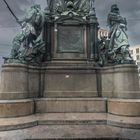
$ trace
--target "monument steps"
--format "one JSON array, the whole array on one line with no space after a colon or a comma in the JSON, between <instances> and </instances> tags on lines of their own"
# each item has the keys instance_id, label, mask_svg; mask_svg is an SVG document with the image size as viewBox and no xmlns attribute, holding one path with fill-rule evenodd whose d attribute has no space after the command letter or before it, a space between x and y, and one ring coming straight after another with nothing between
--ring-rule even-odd
<instances>
[{"instance_id":1,"label":"monument steps","mask_svg":"<svg viewBox=\"0 0 140 140\"><path fill-rule=\"evenodd\" d=\"M120 116L109 114L107 116L107 125L115 126L123 128L139 129L140 129L140 117L130 117L126 116L128 117L124 116Z\"/></svg>"},{"instance_id":2,"label":"monument steps","mask_svg":"<svg viewBox=\"0 0 140 140\"><path fill-rule=\"evenodd\" d=\"M36 99L32 99L12 100L1 100L0 103L0 131L9 130L20 129L32 127L39 125L94 125L110 125L114 126L127 128L140 129L140 110L139 106L140 104L140 100L136 99L116 99L96 98L40 98Z\"/></svg>"},{"instance_id":3,"label":"monument steps","mask_svg":"<svg viewBox=\"0 0 140 140\"><path fill-rule=\"evenodd\" d=\"M94 125L62 125L51 125L46 126L42 125L43 126L37 126L33 128L18 130L11 131L7 131L8 135L7 136L6 132L0 132L0 137L5 139L6 140L47 140L139 140L140 133L136 130L129 130L121 128L109 126L101 125L100 126ZM127 135L129 132L129 136ZM135 132L135 136L134 134Z\"/></svg>"},{"instance_id":4,"label":"monument steps","mask_svg":"<svg viewBox=\"0 0 140 140\"><path fill-rule=\"evenodd\" d=\"M107 117L106 113L44 113L42 114L36 114L28 116L23 117L7 118L0 118L0 131L15 130L28 128L37 126L38 125L73 125L105 125L106 123L106 117Z\"/></svg>"},{"instance_id":5,"label":"monument steps","mask_svg":"<svg viewBox=\"0 0 140 140\"><path fill-rule=\"evenodd\" d=\"M106 98L36 98L38 99L32 98L34 99L30 99L12 100L0 100L0 118L20 117L34 114L35 113L106 113L107 111L107 102Z\"/></svg>"},{"instance_id":6,"label":"monument steps","mask_svg":"<svg viewBox=\"0 0 140 140\"><path fill-rule=\"evenodd\" d=\"M46 138L44 139L40 138L42 139L37 139L37 140L120 140L120 138L115 137L117 138L113 137L115 138L108 138L110 137L106 138L102 137L100 138ZM133 140L131 139L121 138L121 140ZM26 139L27 140L36 140L36 139Z\"/></svg>"},{"instance_id":7,"label":"monument steps","mask_svg":"<svg viewBox=\"0 0 140 140\"><path fill-rule=\"evenodd\" d=\"M83 126L92 125L102 125L111 126L120 127L139 130L140 128L140 117L134 117L116 116L111 114L103 113L41 113L43 114L39 113L38 114L34 114L29 116L22 117L8 118L0 118L0 131L7 131L12 130L25 129L34 127L39 126L45 126L62 125L60 126L67 125L85 125Z\"/></svg>"}]
</instances>

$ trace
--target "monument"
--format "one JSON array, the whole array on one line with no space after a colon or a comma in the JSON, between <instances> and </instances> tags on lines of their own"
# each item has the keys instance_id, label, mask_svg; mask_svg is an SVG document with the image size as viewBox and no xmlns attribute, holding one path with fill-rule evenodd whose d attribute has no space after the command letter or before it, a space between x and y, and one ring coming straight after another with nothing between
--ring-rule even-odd
<instances>
[{"instance_id":1,"label":"monument","mask_svg":"<svg viewBox=\"0 0 140 140\"><path fill-rule=\"evenodd\" d=\"M111 139L120 138L129 139L138 138L140 135L140 100L139 81L137 67L131 57L129 51L129 45L126 31L127 22L125 18L121 16L120 11L116 4L112 5L108 18L109 33L107 36L103 35L99 35L99 25L97 17L96 17L94 0L47 0L46 10L42 11L39 5L33 5L21 20L17 20L21 27L21 32L13 39L13 43L10 55L9 57L4 57L4 63L2 66L0 96L0 129L1 131L25 129L37 127L38 131L38 135L31 131L31 134L19 134L24 135L24 139L29 139L56 138L60 139L83 138L81 133L76 137L73 133L68 135L64 132L63 136L50 136L50 132L41 135L41 125L48 128L57 125L61 127L68 125L69 126L77 126L80 130L83 125L87 129L91 127L101 133L93 132L91 135L84 130L85 139L92 138L106 138ZM126 132L119 131L123 129ZM108 132L112 129L112 133ZM104 128L105 131L101 132Z\"/></svg>"}]
</instances>

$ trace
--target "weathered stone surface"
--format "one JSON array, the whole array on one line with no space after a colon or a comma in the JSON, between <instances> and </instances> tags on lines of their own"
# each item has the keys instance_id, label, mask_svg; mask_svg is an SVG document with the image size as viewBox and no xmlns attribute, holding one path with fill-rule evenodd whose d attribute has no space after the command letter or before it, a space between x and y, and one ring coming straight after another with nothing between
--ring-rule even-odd
<instances>
[{"instance_id":1,"label":"weathered stone surface","mask_svg":"<svg viewBox=\"0 0 140 140\"><path fill-rule=\"evenodd\" d=\"M64 97L62 98L69 97L73 98L76 97L83 97L87 98L101 96L105 97L126 98L140 98L137 67L134 65L126 65L110 66L103 68L99 68L94 65L95 64L83 62L78 64L79 63L61 63L55 64L51 63L41 68L34 66L23 65L19 64L15 64L3 65L2 72L2 76L0 94L0 99L15 99L41 97L47 97L51 98Z\"/></svg>"},{"instance_id":2,"label":"weathered stone surface","mask_svg":"<svg viewBox=\"0 0 140 140\"><path fill-rule=\"evenodd\" d=\"M134 99L130 100L109 99L107 107L107 98L96 98L99 96L107 97L128 98L139 98L139 89L137 81L138 80L136 67L133 65L127 65L109 66L104 68L100 68L95 65L96 64L83 62L77 63L72 62L70 63L54 63L56 64L50 62L40 68L35 66L21 65L14 64L12 65L5 65L3 68L3 78L6 78L1 84L3 90L0 95L2 99L14 99L34 97L48 97L46 98L32 99L26 102L22 100L9 101L7 100L1 101L0 106L0 117L19 117L19 118L8 119L0 118L0 131L26 128L38 125L46 125L41 131L41 126L30 128L31 132L30 134L21 133L19 134L25 138L42 138L42 136L47 136L51 134L49 133L45 134L43 133L46 128L49 130L48 125L52 127L52 133L54 133L54 124L60 124L63 129L67 124L69 128L72 124L73 126L77 124L78 129L82 127L79 125L84 125L84 129L87 125L92 127L95 131L98 126L98 130L103 128L100 126L104 124L104 129L106 132L106 136L115 137L118 133L121 138L131 138L138 134L140 126L140 121L139 100ZM125 137L122 133L121 128L117 133L114 129L111 134L110 131L106 130L110 127L112 129L109 125L122 127L129 128L129 130L125 129L125 134L129 135L129 137ZM32 132L37 128L40 132L40 137L37 137L36 133ZM125 117L121 118L117 118L118 115L124 115ZM86 137L89 134L86 131L82 130L85 134ZM105 137L104 132L99 136L103 138ZM92 139L93 137L97 138L97 135L90 135ZM31 115L34 113L42 113L40 114ZM73 134L70 134L70 138L74 136ZM64 137L59 135L59 139ZM5 83L8 79L8 85ZM136 129L131 131L130 127L131 128ZM79 134L80 138L83 135ZM14 131L10 133L15 134ZM63 134L66 136L67 132ZM115 115L111 116L110 113ZM17 87L19 83L20 87ZM25 117L20 117L21 116L27 116ZM25 91L27 91L25 95Z\"/></svg>"},{"instance_id":3,"label":"weathered stone surface","mask_svg":"<svg viewBox=\"0 0 140 140\"><path fill-rule=\"evenodd\" d=\"M129 116L136 117L134 116L140 117L140 100L138 99L132 99L134 100L130 99L109 99L108 104L108 112L115 115Z\"/></svg>"},{"instance_id":4,"label":"weathered stone surface","mask_svg":"<svg viewBox=\"0 0 140 140\"><path fill-rule=\"evenodd\" d=\"M83 63L57 63L59 64L53 63L52 64L50 63L46 66L48 67L43 67L47 70L45 71L44 88L44 97L50 98L55 97L55 98L59 97L63 98L64 97L69 97L74 98L83 97L88 98L93 97L97 97L98 95L97 86L97 82L96 71L93 66L94 65L93 63L89 64L85 62L81 62Z\"/></svg>"},{"instance_id":5,"label":"weathered stone surface","mask_svg":"<svg viewBox=\"0 0 140 140\"><path fill-rule=\"evenodd\" d=\"M106 99L98 98L45 98L47 99L41 98L43 99L37 99L36 102L36 112L39 113L45 113L43 112L50 113L106 113Z\"/></svg>"},{"instance_id":6,"label":"weathered stone surface","mask_svg":"<svg viewBox=\"0 0 140 140\"><path fill-rule=\"evenodd\" d=\"M139 124L140 120L140 117L135 117L125 116L121 116L110 114L108 114L107 117L107 125L115 126L123 128L129 128L136 129L140 129L140 122Z\"/></svg>"},{"instance_id":7,"label":"weathered stone surface","mask_svg":"<svg viewBox=\"0 0 140 140\"><path fill-rule=\"evenodd\" d=\"M65 71L60 70L52 71L51 70L46 72L44 93L44 97L96 97L98 96L97 89L96 75L94 70L74 70L63 70Z\"/></svg>"},{"instance_id":8,"label":"weathered stone surface","mask_svg":"<svg viewBox=\"0 0 140 140\"><path fill-rule=\"evenodd\" d=\"M26 98L28 97L28 74L27 67L28 66L19 64L15 64L11 65L9 64L7 65L3 65L2 69L1 80L1 81L0 98L3 99L9 99Z\"/></svg>"},{"instance_id":9,"label":"weathered stone surface","mask_svg":"<svg viewBox=\"0 0 140 140\"><path fill-rule=\"evenodd\" d=\"M6 100L0 101L0 118L15 117L25 116L30 115L34 113L34 104L33 100L27 99L25 100L8 100L10 101Z\"/></svg>"},{"instance_id":10,"label":"weathered stone surface","mask_svg":"<svg viewBox=\"0 0 140 140\"><path fill-rule=\"evenodd\" d=\"M138 129L128 129L116 127L109 126L103 125L46 125L48 126L43 125L41 126L37 126L33 128L25 129L21 130L13 131L0 132L0 138L4 139L5 140L21 140L25 139L32 140L36 139L41 140L41 139L52 140L57 139L62 140L71 139L69 140L79 139L83 139L87 140L90 139L95 140L93 139L115 140L121 139L128 140L139 140L140 134L140 130Z\"/></svg>"},{"instance_id":11,"label":"weathered stone surface","mask_svg":"<svg viewBox=\"0 0 140 140\"><path fill-rule=\"evenodd\" d=\"M102 95L105 97L122 98L131 99L135 99L140 98L139 85L138 73L137 68L135 65L131 64L125 64L127 65L122 65L106 67L101 69L102 81L101 79L102 89Z\"/></svg>"},{"instance_id":12,"label":"weathered stone surface","mask_svg":"<svg viewBox=\"0 0 140 140\"><path fill-rule=\"evenodd\" d=\"M97 138L113 138L121 138L134 139L139 140L140 132L140 118L138 117L120 117L112 115L108 115L108 117L106 113L48 113L44 114L38 114L24 117L12 118L0 118L0 130L5 132L0 132L0 138L4 138L8 140L16 139L18 140L25 139L29 139L58 138L60 139L65 138ZM10 131L5 131L3 130L12 130ZM113 127L115 126L120 126L118 127ZM121 128L122 126L126 128Z\"/></svg>"},{"instance_id":13,"label":"weathered stone surface","mask_svg":"<svg viewBox=\"0 0 140 140\"><path fill-rule=\"evenodd\" d=\"M23 99L31 97L32 98L37 97L39 96L40 82L41 78L40 80L41 73L40 72L40 68L35 66L30 66L22 64L4 64L2 68L1 80L0 97L1 100L8 100Z\"/></svg>"},{"instance_id":14,"label":"weathered stone surface","mask_svg":"<svg viewBox=\"0 0 140 140\"><path fill-rule=\"evenodd\" d=\"M28 70L28 84L27 82L28 86L28 97L30 98L34 98L40 96L41 82L41 78L42 74L39 68L37 67L29 67Z\"/></svg>"},{"instance_id":15,"label":"weathered stone surface","mask_svg":"<svg viewBox=\"0 0 140 140\"><path fill-rule=\"evenodd\" d=\"M25 128L29 128L38 125L67 125L73 125L77 124L78 125L82 124L85 125L89 124L93 125L102 124L106 124L106 117L107 117L106 113L42 113L44 114L39 114L15 118L0 118L0 131L12 130Z\"/></svg>"}]
</instances>

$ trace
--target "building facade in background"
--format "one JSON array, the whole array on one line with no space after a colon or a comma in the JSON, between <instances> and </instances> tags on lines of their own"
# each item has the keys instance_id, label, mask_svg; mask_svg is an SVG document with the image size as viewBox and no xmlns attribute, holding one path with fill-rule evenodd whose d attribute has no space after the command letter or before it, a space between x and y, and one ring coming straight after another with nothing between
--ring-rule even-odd
<instances>
[{"instance_id":1,"label":"building facade in background","mask_svg":"<svg viewBox=\"0 0 140 140\"><path fill-rule=\"evenodd\" d=\"M139 74L140 76L140 45L135 45L137 46L133 46L129 48L130 50L131 55L135 61L138 67Z\"/></svg>"}]
</instances>

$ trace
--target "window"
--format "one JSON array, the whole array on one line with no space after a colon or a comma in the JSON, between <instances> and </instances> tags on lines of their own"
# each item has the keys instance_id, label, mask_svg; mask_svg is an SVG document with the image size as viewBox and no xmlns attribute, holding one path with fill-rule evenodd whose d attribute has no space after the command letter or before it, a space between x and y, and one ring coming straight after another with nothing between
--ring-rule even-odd
<instances>
[{"instance_id":1,"label":"window","mask_svg":"<svg viewBox=\"0 0 140 140\"><path fill-rule=\"evenodd\" d=\"M136 57L136 60L140 60L140 56L138 54Z\"/></svg>"},{"instance_id":2,"label":"window","mask_svg":"<svg viewBox=\"0 0 140 140\"><path fill-rule=\"evenodd\" d=\"M139 53L139 48L137 48L136 51L136 53Z\"/></svg>"}]
</instances>

